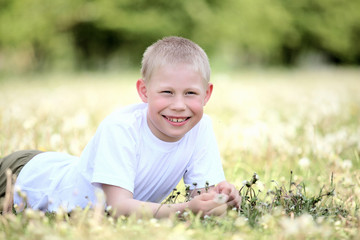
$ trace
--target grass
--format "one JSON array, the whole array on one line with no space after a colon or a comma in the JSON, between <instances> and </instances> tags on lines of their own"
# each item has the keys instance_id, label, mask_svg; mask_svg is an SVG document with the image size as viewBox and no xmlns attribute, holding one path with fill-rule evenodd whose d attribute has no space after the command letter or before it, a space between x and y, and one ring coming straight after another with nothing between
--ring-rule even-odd
<instances>
[{"instance_id":1,"label":"grass","mask_svg":"<svg viewBox=\"0 0 360 240\"><path fill-rule=\"evenodd\" d=\"M274 71L213 73L214 90L213 95L205 110L212 118L227 179L238 187L243 199L241 209L237 211L229 209L228 214L222 218L211 217L202 219L189 213L179 219L175 217L163 220L126 218L115 219L101 211L87 209L74 211L70 216L66 213L46 214L29 209L18 215L0 215L0 239L117 239L121 238L156 239L300 239L308 238L347 239L357 238L359 233L360 159L360 71L352 69L298 70L296 71ZM102 119L116 108L139 101L135 88L136 74L89 74L78 75L49 75L7 78L0 81L0 157L19 149L38 149L50 151L61 151L79 155ZM174 194L180 192L175 201L185 201L184 186L181 182Z\"/></svg>"}]
</instances>

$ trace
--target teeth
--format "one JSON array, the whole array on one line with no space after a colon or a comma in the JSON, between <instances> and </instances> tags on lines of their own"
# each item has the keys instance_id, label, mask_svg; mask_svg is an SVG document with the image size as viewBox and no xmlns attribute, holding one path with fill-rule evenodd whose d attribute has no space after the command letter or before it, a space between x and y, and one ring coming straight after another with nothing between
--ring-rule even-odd
<instances>
[{"instance_id":1,"label":"teeth","mask_svg":"<svg viewBox=\"0 0 360 240\"><path fill-rule=\"evenodd\" d=\"M185 121L187 118L168 118L169 121L178 123L181 122Z\"/></svg>"}]
</instances>

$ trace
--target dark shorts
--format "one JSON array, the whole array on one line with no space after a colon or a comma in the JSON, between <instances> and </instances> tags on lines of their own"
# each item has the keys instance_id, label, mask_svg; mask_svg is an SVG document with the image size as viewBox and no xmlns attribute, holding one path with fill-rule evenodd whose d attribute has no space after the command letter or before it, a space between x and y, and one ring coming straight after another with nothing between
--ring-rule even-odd
<instances>
[{"instance_id":1,"label":"dark shorts","mask_svg":"<svg viewBox=\"0 0 360 240\"><path fill-rule=\"evenodd\" d=\"M24 150L20 151L17 151L1 159L0 160L0 202L2 202L1 199L5 197L7 180L6 171L8 169L10 169L13 175L18 176L22 168L35 156L40 153L42 153L42 151L34 150Z\"/></svg>"}]
</instances>

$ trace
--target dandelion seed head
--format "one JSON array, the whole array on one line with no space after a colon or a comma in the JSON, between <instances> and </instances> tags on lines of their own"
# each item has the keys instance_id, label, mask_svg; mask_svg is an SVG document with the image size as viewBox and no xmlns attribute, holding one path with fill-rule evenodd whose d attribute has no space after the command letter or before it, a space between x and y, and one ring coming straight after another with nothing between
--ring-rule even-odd
<instances>
[{"instance_id":1,"label":"dandelion seed head","mask_svg":"<svg viewBox=\"0 0 360 240\"><path fill-rule=\"evenodd\" d=\"M311 162L309 158L305 157L301 158L298 162L298 165L302 168L307 168L309 167Z\"/></svg>"},{"instance_id":2,"label":"dandelion seed head","mask_svg":"<svg viewBox=\"0 0 360 240\"><path fill-rule=\"evenodd\" d=\"M20 191L19 193L18 191L18 196L19 194L20 198L25 199L27 198L27 194L24 192Z\"/></svg>"},{"instance_id":3,"label":"dandelion seed head","mask_svg":"<svg viewBox=\"0 0 360 240\"><path fill-rule=\"evenodd\" d=\"M56 133L54 134L52 134L50 138L50 143L51 147L55 148L59 147L62 143L62 138L60 134Z\"/></svg>"},{"instance_id":4,"label":"dandelion seed head","mask_svg":"<svg viewBox=\"0 0 360 240\"><path fill-rule=\"evenodd\" d=\"M36 124L37 123L37 119L34 117L30 117L26 119L23 124L23 128L26 130L33 128Z\"/></svg>"},{"instance_id":5,"label":"dandelion seed head","mask_svg":"<svg viewBox=\"0 0 360 240\"><path fill-rule=\"evenodd\" d=\"M280 223L286 235L295 235L301 232L305 231L309 233L314 232L315 228L315 223L312 216L309 214L304 214L299 217L294 219L290 219L287 217L282 218L282 219Z\"/></svg>"},{"instance_id":6,"label":"dandelion seed head","mask_svg":"<svg viewBox=\"0 0 360 240\"><path fill-rule=\"evenodd\" d=\"M30 218L34 218L36 215L34 210L30 208L26 208L24 212L25 212L26 216Z\"/></svg>"},{"instance_id":7,"label":"dandelion seed head","mask_svg":"<svg viewBox=\"0 0 360 240\"><path fill-rule=\"evenodd\" d=\"M150 223L154 224L158 223L158 219L155 218L151 218L150 221Z\"/></svg>"},{"instance_id":8,"label":"dandelion seed head","mask_svg":"<svg viewBox=\"0 0 360 240\"><path fill-rule=\"evenodd\" d=\"M14 189L16 193L20 193L21 191L21 187L19 185L15 185Z\"/></svg>"},{"instance_id":9,"label":"dandelion seed head","mask_svg":"<svg viewBox=\"0 0 360 240\"><path fill-rule=\"evenodd\" d=\"M234 225L237 227L242 227L246 225L248 220L248 219L243 217L239 217L235 220Z\"/></svg>"},{"instance_id":10,"label":"dandelion seed head","mask_svg":"<svg viewBox=\"0 0 360 240\"><path fill-rule=\"evenodd\" d=\"M341 167L346 170L347 169L351 169L352 167L352 161L348 159L347 159L343 161Z\"/></svg>"},{"instance_id":11,"label":"dandelion seed head","mask_svg":"<svg viewBox=\"0 0 360 240\"><path fill-rule=\"evenodd\" d=\"M112 210L112 206L108 205L110 206L107 206L105 210L108 212L110 212Z\"/></svg>"},{"instance_id":12,"label":"dandelion seed head","mask_svg":"<svg viewBox=\"0 0 360 240\"><path fill-rule=\"evenodd\" d=\"M215 196L213 200L215 200L213 201L219 204L223 204L227 202L228 198L229 198L228 195L224 194L219 194L215 195Z\"/></svg>"},{"instance_id":13,"label":"dandelion seed head","mask_svg":"<svg viewBox=\"0 0 360 240\"><path fill-rule=\"evenodd\" d=\"M353 182L352 178L346 176L346 177L343 178L343 185L348 186L349 186L353 184Z\"/></svg>"}]
</instances>

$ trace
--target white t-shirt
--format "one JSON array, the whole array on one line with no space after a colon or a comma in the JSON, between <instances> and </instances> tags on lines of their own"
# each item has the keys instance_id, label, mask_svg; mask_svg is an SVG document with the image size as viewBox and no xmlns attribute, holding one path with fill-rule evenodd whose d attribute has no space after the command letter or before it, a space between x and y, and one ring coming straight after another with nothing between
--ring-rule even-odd
<instances>
[{"instance_id":1,"label":"white t-shirt","mask_svg":"<svg viewBox=\"0 0 360 240\"><path fill-rule=\"evenodd\" d=\"M186 185L196 182L198 188L204 187L206 181L213 185L225 180L218 149L210 118L206 115L181 139L176 142L164 142L153 135L147 124L146 118L147 112L147 104L142 103L129 106L112 113L101 123L94 136L87 145L79 158L64 153L46 152L35 156L21 171L17 179L16 186L27 194L28 203L32 208L48 211L55 211L60 207L70 210L77 206L83 207L96 202L96 189L101 189L101 184L107 184L121 187L133 193L134 199L143 201L160 202L166 197L183 177ZM22 201L15 192L13 202L18 204Z\"/></svg>"}]
</instances>

